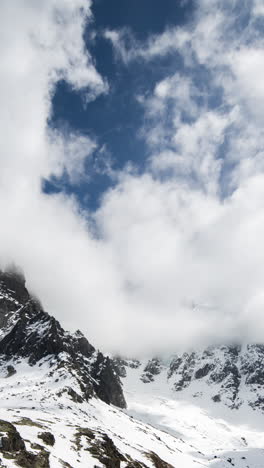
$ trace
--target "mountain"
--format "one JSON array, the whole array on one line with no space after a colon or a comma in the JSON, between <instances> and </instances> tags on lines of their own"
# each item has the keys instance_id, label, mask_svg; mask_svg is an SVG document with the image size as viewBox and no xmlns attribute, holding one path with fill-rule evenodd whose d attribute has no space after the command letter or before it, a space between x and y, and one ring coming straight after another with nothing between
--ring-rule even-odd
<instances>
[{"instance_id":1,"label":"mountain","mask_svg":"<svg viewBox=\"0 0 264 468\"><path fill-rule=\"evenodd\" d=\"M47 313L43 311L41 304L29 294L25 286L25 279L19 274L0 272L0 322L1 326L0 339L0 355L6 360L17 358L27 358L29 365L35 365L44 359L49 360L51 369L50 375L55 380L67 372L67 378L71 377L74 381L74 386L64 387L57 391L70 392L72 398L80 402L96 395L107 403L111 403L122 408L126 406L119 377L117 376L113 362L95 349L78 330L74 335L64 331L58 322ZM9 366L9 373L15 372L11 369Z\"/></svg>"},{"instance_id":2,"label":"mountain","mask_svg":"<svg viewBox=\"0 0 264 468\"><path fill-rule=\"evenodd\" d=\"M129 368L138 369L138 375L133 377L148 385L158 379L168 391L175 393L175 398L180 399L188 397L204 400L208 406L208 399L218 404L222 403L233 410L245 406L249 406L254 410L264 411L264 344L252 344L242 346L238 345L212 346L200 351L186 352L180 355L175 355L165 360L154 358L144 363L134 360L115 359L120 377L125 377Z\"/></svg>"},{"instance_id":3,"label":"mountain","mask_svg":"<svg viewBox=\"0 0 264 468\"><path fill-rule=\"evenodd\" d=\"M97 467L118 468L193 468L197 467L226 468L264 468L263 382L263 345L212 347L202 351L193 351L163 359L157 357L147 360L125 359L121 357L112 359L98 351L90 344L80 331L73 333L66 332L56 320L44 311L39 301L28 292L23 275L15 270L0 273L0 467L57 468Z\"/></svg>"}]
</instances>

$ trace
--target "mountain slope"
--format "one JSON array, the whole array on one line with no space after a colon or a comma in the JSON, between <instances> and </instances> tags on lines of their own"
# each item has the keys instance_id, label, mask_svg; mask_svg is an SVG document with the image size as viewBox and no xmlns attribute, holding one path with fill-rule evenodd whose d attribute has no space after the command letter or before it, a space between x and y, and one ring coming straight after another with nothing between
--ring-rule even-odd
<instances>
[{"instance_id":1,"label":"mountain slope","mask_svg":"<svg viewBox=\"0 0 264 468\"><path fill-rule=\"evenodd\" d=\"M95 349L79 331L73 334L66 332L55 319L43 310L39 302L30 295L26 288L23 276L16 272L0 272L0 467L57 468L97 467L118 468L193 468L197 466L216 468L264 468L264 438L262 394L262 346L234 347L215 347L201 352L185 353L181 356L175 356L165 361L157 358L144 362L135 360L111 359Z\"/></svg>"},{"instance_id":2,"label":"mountain slope","mask_svg":"<svg viewBox=\"0 0 264 468\"><path fill-rule=\"evenodd\" d=\"M250 409L243 414L240 409L231 411L228 407L221 416L214 414L212 408L219 407L212 401L212 407L206 409L198 406L193 402L185 400L179 401L168 395L164 395L164 387L159 375L151 387L136 379L140 369L128 369L124 385L128 408L124 411L106 404L95 396L87 401L73 401L68 392L60 393L61 384L54 376L50 376L50 362L48 357L39 362L40 366L31 366L25 358L19 363L12 360L8 362L15 367L17 372L7 377L6 362L0 369L0 412L2 420L11 422L24 440L27 452L36 455L43 454L44 449L49 455L49 464L43 466L57 468L65 466L78 467L93 467L140 468L149 467L168 468L172 467L191 468L198 466L217 468L227 468L231 466L238 468L263 468L264 450L264 436L263 419L250 418L250 411L257 416L261 412ZM14 467L14 459L6 459L7 452L2 453L2 466ZM42 440L43 433L51 433L56 442L52 446ZM64 380L64 386L74 388L74 379L70 376L58 376ZM17 455L11 451L8 456ZM35 465L18 465L32 467Z\"/></svg>"},{"instance_id":3,"label":"mountain slope","mask_svg":"<svg viewBox=\"0 0 264 468\"><path fill-rule=\"evenodd\" d=\"M152 450L156 447L161 453L168 452L166 442L161 440L154 429L146 428L141 422L137 422L117 409L126 407L122 386L113 361L95 349L79 331L73 334L66 332L55 319L43 310L39 302L30 295L25 286L25 281L22 275L16 272L0 272L0 448L0 467L21 466L32 468L95 466L138 468L157 466L168 468L172 465L163 461L158 454ZM142 433L146 434L146 440L142 439ZM159 443L153 444L152 437ZM170 436L172 445L175 440Z\"/></svg>"},{"instance_id":4,"label":"mountain slope","mask_svg":"<svg viewBox=\"0 0 264 468\"><path fill-rule=\"evenodd\" d=\"M34 365L48 356L51 369L50 374L55 380L63 374L71 375L75 382L74 390L70 387L71 396L79 401L86 400L95 395L99 396L102 400L120 407L126 406L119 377L117 376L113 362L95 349L79 331L74 334L67 333L55 319L43 310L39 302L30 296L25 286L25 279L20 275L0 272L0 323L2 323L0 338L0 356L7 361L12 358L27 358L29 364Z\"/></svg>"},{"instance_id":5,"label":"mountain slope","mask_svg":"<svg viewBox=\"0 0 264 468\"><path fill-rule=\"evenodd\" d=\"M139 380L149 387L160 375L163 382L163 386L167 393L172 393L174 398L181 399L196 398L202 405L203 399L207 407L211 400L216 404L227 406L232 409L237 409L244 406L257 410L264 411L264 344L251 344L242 346L212 346L200 351L191 351L165 359L156 358L143 362L120 359L115 360L120 377L125 377L128 369L139 369L137 373L133 372L133 378Z\"/></svg>"},{"instance_id":6,"label":"mountain slope","mask_svg":"<svg viewBox=\"0 0 264 468\"><path fill-rule=\"evenodd\" d=\"M180 466L191 468L198 465L219 468L234 466L238 468L262 468L264 464L264 419L261 407L248 404L252 401L251 392L241 387L240 392L240 397L243 401L242 405L235 406L229 405L229 392L226 398L216 402L212 397L215 393L215 384L211 387L206 380L202 381L195 378L188 381L188 385L180 391L176 391L174 386L175 380L170 377L172 359L165 362L156 358L149 361L141 362L134 360L122 360L122 379L124 386L124 392L128 406L128 413L139 420L172 435L183 443L185 453L194 457L184 464L177 465L178 459L175 453L175 467ZM225 389L226 382L222 390L232 391L231 387ZM196 366L191 375L195 376Z\"/></svg>"}]
</instances>

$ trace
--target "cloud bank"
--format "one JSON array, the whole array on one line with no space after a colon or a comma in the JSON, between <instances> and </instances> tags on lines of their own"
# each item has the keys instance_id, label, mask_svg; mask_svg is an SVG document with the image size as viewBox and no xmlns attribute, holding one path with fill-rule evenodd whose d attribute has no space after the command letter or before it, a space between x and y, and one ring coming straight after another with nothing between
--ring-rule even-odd
<instances>
[{"instance_id":1,"label":"cloud bank","mask_svg":"<svg viewBox=\"0 0 264 468\"><path fill-rule=\"evenodd\" d=\"M72 133L65 135L49 127L52 97L57 82L63 78L74 88L85 93L88 100L108 91L108 85L99 74L83 42L83 29L91 18L90 3L85 0L47 0L38 4L33 0L3 0L1 4L1 87L0 212L1 216L0 257L3 264L13 260L24 269L29 286L41 299L46 309L60 320L65 327L82 329L92 342L103 349L131 354L173 351L179 348L225 341L263 341L264 323L264 248L264 177L263 150L264 92L263 88L264 52L261 24L264 12L260 2L232 2L225 6L217 0L200 0L190 23L183 27L171 29L142 43L135 40L129 31L107 31L104 36L112 42L117 58L130 67L136 61L146 64L161 57L181 57L183 63L145 94L134 97L141 103L145 118L140 134L148 145L149 157L146 171L142 174L135 168L118 172L116 186L105 193L99 208L95 213L82 212L76 197L63 194L47 195L42 192L42 180L53 175L59 176L65 172L76 185L82 176L85 161L96 148L96 140Z\"/></svg>"}]
</instances>

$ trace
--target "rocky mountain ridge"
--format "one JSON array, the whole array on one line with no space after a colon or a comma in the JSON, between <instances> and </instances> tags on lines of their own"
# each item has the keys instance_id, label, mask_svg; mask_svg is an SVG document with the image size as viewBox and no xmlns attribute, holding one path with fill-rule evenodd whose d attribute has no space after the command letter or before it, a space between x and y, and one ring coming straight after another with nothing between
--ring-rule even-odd
<instances>
[{"instance_id":1,"label":"rocky mountain ridge","mask_svg":"<svg viewBox=\"0 0 264 468\"><path fill-rule=\"evenodd\" d=\"M173 446L175 442L172 436L163 437L160 432L139 422L122 412L126 407L121 381L118 375L114 361L95 349L80 331L73 333L66 332L55 318L44 311L39 301L28 292L23 275L17 271L0 272L0 468L9 468L17 466L27 468L73 468L79 467L134 468L173 468L172 464L165 462L153 449L152 439L155 438L157 452L166 453L168 441ZM145 433L145 442L142 446L137 440L143 441L141 433Z\"/></svg>"},{"instance_id":2,"label":"rocky mountain ridge","mask_svg":"<svg viewBox=\"0 0 264 468\"><path fill-rule=\"evenodd\" d=\"M244 405L249 405L252 409L264 411L264 344L249 344L244 346L238 345L211 346L201 351L186 352L166 359L154 358L142 363L137 360L128 360L116 357L115 361L120 377L125 380L127 369L137 369L137 378L147 385L151 386L158 379L163 381L164 386L167 385L169 391L174 392L176 399L186 395L199 399L209 398L215 403L222 403L232 409L237 409Z\"/></svg>"},{"instance_id":3,"label":"rocky mountain ridge","mask_svg":"<svg viewBox=\"0 0 264 468\"><path fill-rule=\"evenodd\" d=\"M95 395L107 403L124 408L126 405L120 380L116 372L114 364L110 358L97 351L88 341L80 331L70 334L63 329L57 320L44 311L40 303L30 295L25 285L25 280L21 274L10 272L0 272L0 360L7 363L12 359L13 372L17 371L14 364L22 358L26 358L32 367L47 357L50 363L50 375L57 375L60 369L73 377L76 382L75 390L69 388L72 398L80 401L87 400Z\"/></svg>"},{"instance_id":4,"label":"rocky mountain ridge","mask_svg":"<svg viewBox=\"0 0 264 468\"><path fill-rule=\"evenodd\" d=\"M264 450L264 429L254 422L252 415L258 416L263 409L263 345L212 347L202 351L194 351L164 359L156 357L143 362L136 359L110 358L97 351L80 332L69 333L64 330L56 319L50 316L28 291L22 274L12 271L0 272L0 468L13 468L17 466L28 468L170 468L202 466L210 468L263 468ZM233 415L240 412L243 408L247 410L245 419L242 412L242 423L231 422ZM221 420L214 413L213 408L220 408ZM223 408L229 413L226 421L222 420Z\"/></svg>"}]
</instances>

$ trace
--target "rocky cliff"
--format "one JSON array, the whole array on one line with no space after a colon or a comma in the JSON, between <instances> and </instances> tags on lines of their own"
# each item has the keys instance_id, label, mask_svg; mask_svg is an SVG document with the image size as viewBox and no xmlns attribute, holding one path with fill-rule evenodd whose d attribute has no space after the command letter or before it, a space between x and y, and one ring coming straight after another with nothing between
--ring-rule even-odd
<instances>
[{"instance_id":1,"label":"rocky cliff","mask_svg":"<svg viewBox=\"0 0 264 468\"><path fill-rule=\"evenodd\" d=\"M16 372L16 364L23 358L32 366L36 366L45 360L50 365L49 376L61 382L60 392L68 391L73 399L80 401L86 400L95 395L107 403L124 408L126 405L119 376L117 374L112 360L108 357L97 351L79 331L73 334L66 332L61 326L57 320L44 311L40 303L30 295L26 287L24 276L16 272L6 272L0 271L0 361L6 364L7 373ZM74 388L63 389L63 378L66 375L75 381Z\"/></svg>"}]
</instances>

